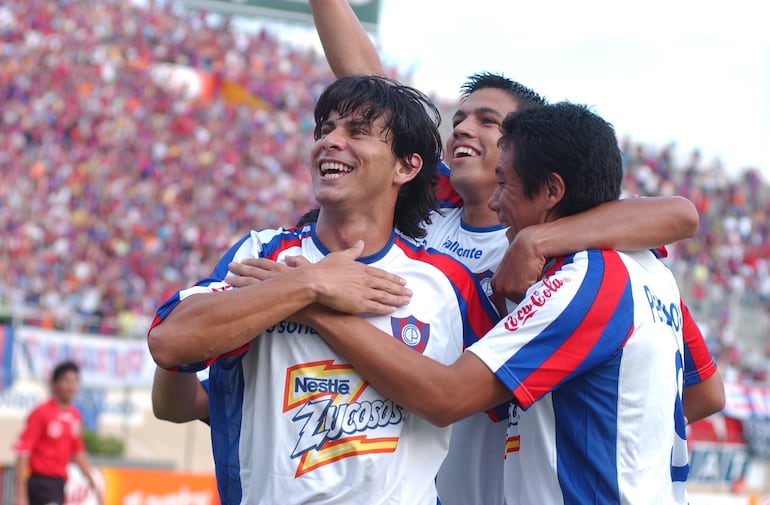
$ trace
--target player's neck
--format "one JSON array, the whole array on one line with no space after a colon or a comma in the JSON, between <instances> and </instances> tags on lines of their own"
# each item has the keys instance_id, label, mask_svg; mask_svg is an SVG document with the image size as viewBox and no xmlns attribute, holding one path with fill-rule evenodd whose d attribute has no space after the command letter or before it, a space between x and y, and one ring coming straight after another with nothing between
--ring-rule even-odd
<instances>
[{"instance_id":1,"label":"player's neck","mask_svg":"<svg viewBox=\"0 0 770 505\"><path fill-rule=\"evenodd\" d=\"M489 209L486 202L480 203L470 203L465 202L462 211L462 219L465 224L469 226L482 228L483 227L491 227L499 224L499 223L496 213Z\"/></svg>"},{"instance_id":2,"label":"player's neck","mask_svg":"<svg viewBox=\"0 0 770 505\"><path fill-rule=\"evenodd\" d=\"M361 216L332 216L321 213L316 226L316 235L326 248L333 252L343 250L351 247L359 240L364 240L364 248L362 256L374 254L381 250L389 241L393 232L392 221L392 214L389 218L381 215L373 219L368 219Z\"/></svg>"},{"instance_id":3,"label":"player's neck","mask_svg":"<svg viewBox=\"0 0 770 505\"><path fill-rule=\"evenodd\" d=\"M70 401L66 401L62 399L53 396L53 400L57 408L61 409L65 409L69 408L72 404L72 402Z\"/></svg>"}]
</instances>

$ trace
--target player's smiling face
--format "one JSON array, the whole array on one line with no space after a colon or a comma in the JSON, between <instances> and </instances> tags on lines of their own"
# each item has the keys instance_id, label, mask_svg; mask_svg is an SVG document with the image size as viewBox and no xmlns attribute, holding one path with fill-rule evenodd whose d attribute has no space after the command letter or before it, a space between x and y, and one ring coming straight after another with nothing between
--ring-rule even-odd
<instances>
[{"instance_id":1,"label":"player's smiling face","mask_svg":"<svg viewBox=\"0 0 770 505\"><path fill-rule=\"evenodd\" d=\"M488 203L490 209L495 211L501 224L509 227L507 234L510 240L524 227L545 222L547 214L547 201L543 200L546 191L540 190L531 196L527 195L521 179L513 166L513 147L502 151L499 163L495 170L496 174L497 186Z\"/></svg>"},{"instance_id":2,"label":"player's smiling face","mask_svg":"<svg viewBox=\"0 0 770 505\"><path fill-rule=\"evenodd\" d=\"M393 178L399 163L393 153L392 148L383 118L378 118L370 123L366 123L357 115L342 117L334 111L321 127L320 134L311 151L312 165L312 180L316 199L321 205L336 202L347 203L376 204L378 198L384 195L393 184Z\"/></svg>"},{"instance_id":3,"label":"player's smiling face","mask_svg":"<svg viewBox=\"0 0 770 505\"><path fill-rule=\"evenodd\" d=\"M453 186L466 200L470 197L485 201L494 190L496 183L495 169L500 155L500 149L497 144L501 136L501 124L506 115L519 109L517 101L505 91L494 88L481 88L462 100L452 119L453 131L447 142L447 162L451 169L450 175Z\"/></svg>"}]
</instances>

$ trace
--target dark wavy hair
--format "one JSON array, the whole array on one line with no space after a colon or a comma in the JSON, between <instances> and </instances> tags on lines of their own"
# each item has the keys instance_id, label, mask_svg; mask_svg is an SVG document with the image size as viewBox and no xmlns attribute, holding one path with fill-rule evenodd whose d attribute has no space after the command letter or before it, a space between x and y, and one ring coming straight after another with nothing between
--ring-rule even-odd
<instances>
[{"instance_id":1,"label":"dark wavy hair","mask_svg":"<svg viewBox=\"0 0 770 505\"><path fill-rule=\"evenodd\" d=\"M395 206L394 225L404 235L414 238L425 237L424 223L430 224L429 213L437 208L435 189L438 178L437 167L442 156L442 140L439 132L440 116L436 107L427 96L415 89L388 78L379 76L352 76L339 79L326 88L317 101L314 113L315 121L315 139L319 140L324 122L335 112L343 117L354 115L359 116L367 126L379 119L383 119L394 156L408 166L410 157L415 153L421 156L423 164L417 176L401 187Z\"/></svg>"},{"instance_id":2,"label":"dark wavy hair","mask_svg":"<svg viewBox=\"0 0 770 505\"><path fill-rule=\"evenodd\" d=\"M560 217L576 214L605 202L618 199L621 191L622 175L621 153L613 126L583 105L561 102L554 104L541 106L509 114L504 120L502 125L503 135L499 142L500 147L507 152L512 152L513 169L520 178L525 194L531 198L539 188L546 184L549 173L558 173L565 182L566 192L556 209Z\"/></svg>"}]
</instances>

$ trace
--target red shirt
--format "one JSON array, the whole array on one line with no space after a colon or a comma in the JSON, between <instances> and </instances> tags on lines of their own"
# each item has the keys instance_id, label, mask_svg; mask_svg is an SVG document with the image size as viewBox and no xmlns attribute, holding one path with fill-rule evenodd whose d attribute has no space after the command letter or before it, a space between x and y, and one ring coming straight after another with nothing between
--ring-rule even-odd
<instances>
[{"instance_id":1,"label":"red shirt","mask_svg":"<svg viewBox=\"0 0 770 505\"><path fill-rule=\"evenodd\" d=\"M13 446L13 450L20 455L29 455L31 473L55 477L67 477L67 466L74 455L85 450L82 435L82 422L80 414L74 406L59 409L53 398L35 408L28 417L26 427Z\"/></svg>"}]
</instances>

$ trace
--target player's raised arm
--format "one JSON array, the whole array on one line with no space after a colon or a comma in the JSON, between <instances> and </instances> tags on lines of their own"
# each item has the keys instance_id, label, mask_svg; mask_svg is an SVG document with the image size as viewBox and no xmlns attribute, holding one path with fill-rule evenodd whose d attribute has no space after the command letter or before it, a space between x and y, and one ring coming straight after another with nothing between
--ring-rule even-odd
<instances>
[{"instance_id":1,"label":"player's raised arm","mask_svg":"<svg viewBox=\"0 0 770 505\"><path fill-rule=\"evenodd\" d=\"M378 54L371 40L347 0L309 0L314 22L328 62L336 77L355 75L384 75L384 71Z\"/></svg>"}]
</instances>

